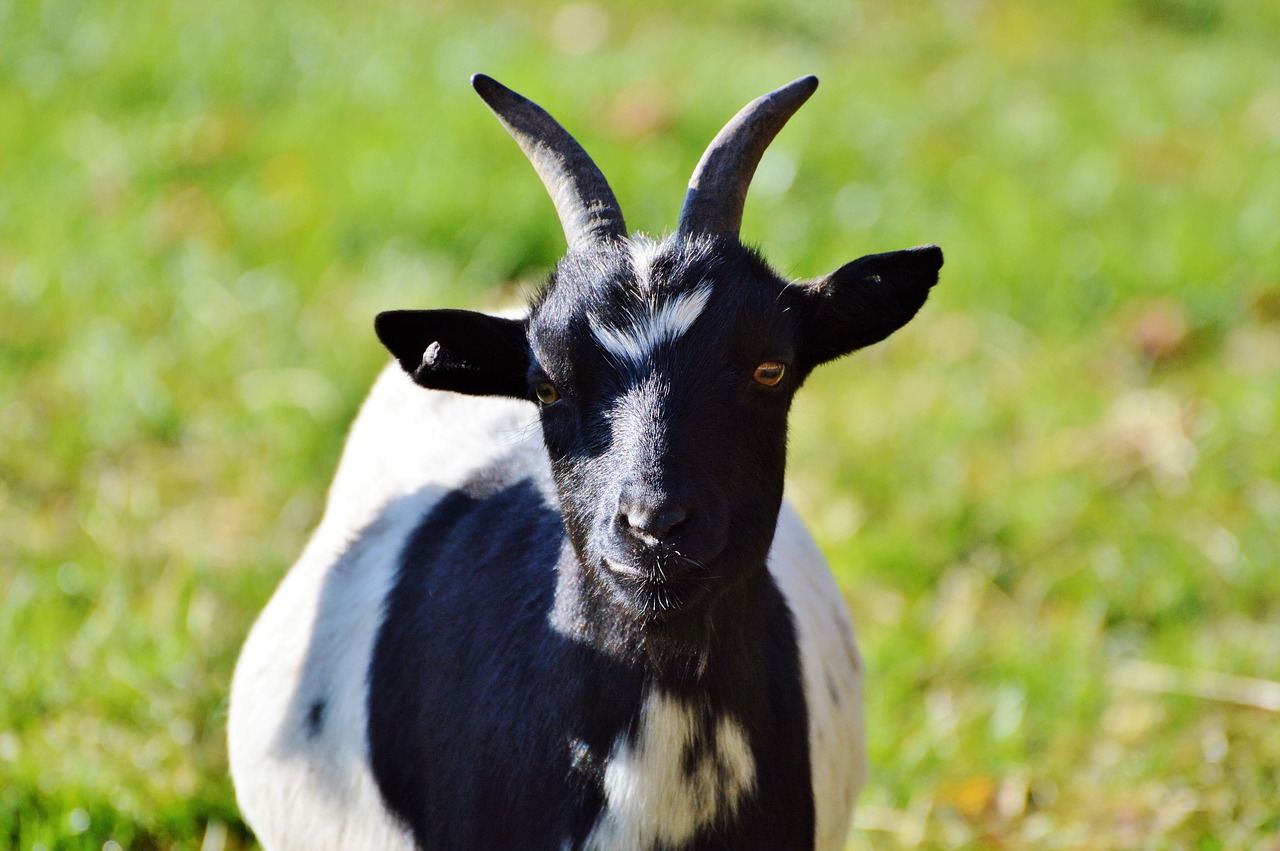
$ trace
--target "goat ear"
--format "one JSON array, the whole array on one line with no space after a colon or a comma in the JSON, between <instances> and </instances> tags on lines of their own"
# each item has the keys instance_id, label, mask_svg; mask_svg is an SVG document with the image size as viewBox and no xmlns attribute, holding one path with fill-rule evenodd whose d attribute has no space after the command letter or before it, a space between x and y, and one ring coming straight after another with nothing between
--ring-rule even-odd
<instances>
[{"instance_id":1,"label":"goat ear","mask_svg":"<svg viewBox=\"0 0 1280 851\"><path fill-rule=\"evenodd\" d=\"M475 395L493 395L528 398L527 373L531 362L526 334L528 321L495 317L472 311L442 309L421 311L393 311L380 313L375 320L375 329L379 339L416 383L424 387Z\"/></svg>"},{"instance_id":2,"label":"goat ear","mask_svg":"<svg viewBox=\"0 0 1280 851\"><path fill-rule=\"evenodd\" d=\"M809 368L883 340L908 322L923 305L943 263L942 250L934 244L899 251L866 256L847 264L829 275L801 286L801 331L798 350L805 367Z\"/></svg>"}]
</instances>

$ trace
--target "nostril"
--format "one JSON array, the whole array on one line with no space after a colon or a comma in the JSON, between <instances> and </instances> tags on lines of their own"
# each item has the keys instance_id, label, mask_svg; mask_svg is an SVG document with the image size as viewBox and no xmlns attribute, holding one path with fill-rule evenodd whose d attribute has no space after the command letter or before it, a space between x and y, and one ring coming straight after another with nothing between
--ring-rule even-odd
<instances>
[{"instance_id":1,"label":"nostril","mask_svg":"<svg viewBox=\"0 0 1280 851\"><path fill-rule=\"evenodd\" d=\"M645 530L657 538L664 538L670 535L673 529L685 522L687 515L686 510L679 505L657 512Z\"/></svg>"},{"instance_id":2,"label":"nostril","mask_svg":"<svg viewBox=\"0 0 1280 851\"><path fill-rule=\"evenodd\" d=\"M636 506L624 507L620 510L618 518L620 525L633 536L656 541L669 537L673 531L687 520L689 511L682 505L666 505L657 507L645 506Z\"/></svg>"}]
</instances>

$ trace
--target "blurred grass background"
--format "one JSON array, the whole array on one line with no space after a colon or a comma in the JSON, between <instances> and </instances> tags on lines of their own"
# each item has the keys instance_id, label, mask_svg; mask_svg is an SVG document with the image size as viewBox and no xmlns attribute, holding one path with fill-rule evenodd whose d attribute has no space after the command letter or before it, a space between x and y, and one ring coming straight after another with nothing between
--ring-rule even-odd
<instances>
[{"instance_id":1,"label":"blurred grass background","mask_svg":"<svg viewBox=\"0 0 1280 851\"><path fill-rule=\"evenodd\" d=\"M390 307L494 306L531 290L563 249L557 221L530 167L466 84L470 72L484 70L547 105L588 147L613 182L634 228L658 232L673 225L687 175L719 125L749 99L806 72L824 83L767 154L749 201L743 233L788 273L816 276L860 254L934 241L948 253L941 286L919 319L889 342L819 374L795 406L790 493L814 527L847 593L867 656L871 774L850 848L1276 848L1280 834L1280 7L1271 0L1085 0L1061 5L1000 2L470 2L0 0L0 847L240 849L253 843L235 808L224 752L226 696L235 655L249 625L317 520L348 421L385 356L370 330L373 313Z\"/></svg>"}]
</instances>

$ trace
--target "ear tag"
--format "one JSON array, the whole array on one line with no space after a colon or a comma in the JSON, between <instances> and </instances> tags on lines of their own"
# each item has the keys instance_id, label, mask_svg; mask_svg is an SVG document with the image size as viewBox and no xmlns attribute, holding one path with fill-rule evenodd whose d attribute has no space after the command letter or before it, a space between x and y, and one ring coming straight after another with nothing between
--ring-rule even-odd
<instances>
[{"instance_id":1,"label":"ear tag","mask_svg":"<svg viewBox=\"0 0 1280 851\"><path fill-rule=\"evenodd\" d=\"M434 341L424 351L421 363L422 366L435 367L439 361L441 353L441 347L439 341Z\"/></svg>"}]
</instances>

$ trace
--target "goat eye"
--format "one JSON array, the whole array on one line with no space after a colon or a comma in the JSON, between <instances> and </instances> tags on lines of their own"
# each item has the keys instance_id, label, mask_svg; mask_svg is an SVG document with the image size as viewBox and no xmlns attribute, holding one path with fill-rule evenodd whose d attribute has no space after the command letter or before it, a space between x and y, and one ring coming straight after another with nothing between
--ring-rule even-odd
<instances>
[{"instance_id":1,"label":"goat eye","mask_svg":"<svg viewBox=\"0 0 1280 851\"><path fill-rule=\"evenodd\" d=\"M781 363L769 361L760 364L755 370L752 378L758 383L770 387L776 386L782 379L785 371L785 365Z\"/></svg>"},{"instance_id":2,"label":"goat eye","mask_svg":"<svg viewBox=\"0 0 1280 851\"><path fill-rule=\"evenodd\" d=\"M538 382L535 388L535 395L539 402L544 405L550 405L559 400L560 395L554 386L549 382Z\"/></svg>"}]
</instances>

